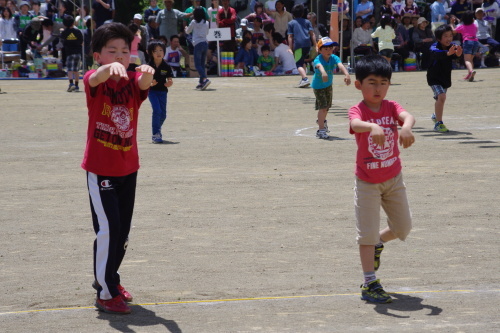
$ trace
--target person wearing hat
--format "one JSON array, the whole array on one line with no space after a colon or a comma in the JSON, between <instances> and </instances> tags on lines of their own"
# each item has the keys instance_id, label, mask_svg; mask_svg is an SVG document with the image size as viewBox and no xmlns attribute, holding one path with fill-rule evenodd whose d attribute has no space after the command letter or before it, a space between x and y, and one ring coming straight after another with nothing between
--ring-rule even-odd
<instances>
[{"instance_id":1,"label":"person wearing hat","mask_svg":"<svg viewBox=\"0 0 500 333\"><path fill-rule=\"evenodd\" d=\"M25 28L30 22L34 16L29 13L30 5L27 1L22 1L19 6L20 12L14 16L15 21L18 28L18 35L20 36Z\"/></svg>"},{"instance_id":2,"label":"person wearing hat","mask_svg":"<svg viewBox=\"0 0 500 333\"><path fill-rule=\"evenodd\" d=\"M484 45L486 44L490 46L489 53L494 55L494 53L500 51L500 43L491 37L491 27L488 22L484 19L485 17L484 9L480 7L476 9L475 14L476 19L474 24L478 27L477 36L480 43ZM483 55L481 62L481 67L486 66L484 62L485 58Z\"/></svg>"},{"instance_id":3,"label":"person wearing hat","mask_svg":"<svg viewBox=\"0 0 500 333\"><path fill-rule=\"evenodd\" d=\"M369 19L363 19L361 27L355 29L353 33L352 40L352 45L354 48L354 54L371 55L374 53L373 44L373 40L371 36L371 25Z\"/></svg>"},{"instance_id":4,"label":"person wearing hat","mask_svg":"<svg viewBox=\"0 0 500 333\"><path fill-rule=\"evenodd\" d=\"M250 31L252 34L254 30L249 27L248 26L248 20L244 18L242 18L240 24L240 28L236 29L236 37L237 39L241 39L243 38L243 34L247 31Z\"/></svg>"},{"instance_id":5,"label":"person wearing hat","mask_svg":"<svg viewBox=\"0 0 500 333\"><path fill-rule=\"evenodd\" d=\"M421 62L420 69L425 70L428 68L430 59L430 46L435 42L435 38L433 33L427 24L429 23L424 17L420 17L417 22L417 26L414 30L412 35L412 39L415 46L415 50L417 54L422 52L421 58Z\"/></svg>"},{"instance_id":6,"label":"person wearing hat","mask_svg":"<svg viewBox=\"0 0 500 333\"><path fill-rule=\"evenodd\" d=\"M401 18L401 23L403 27L407 30L409 30L412 26L412 15L409 13L404 13L402 17Z\"/></svg>"},{"instance_id":7,"label":"person wearing hat","mask_svg":"<svg viewBox=\"0 0 500 333\"><path fill-rule=\"evenodd\" d=\"M92 6L93 18L95 22L95 28L97 29L107 21L109 21L113 19L115 11L114 4L114 0L94 0Z\"/></svg>"},{"instance_id":8,"label":"person wearing hat","mask_svg":"<svg viewBox=\"0 0 500 333\"><path fill-rule=\"evenodd\" d=\"M318 55L313 62L314 70L314 74L311 85L313 89L316 98L315 109L318 111L317 118L318 129L315 136L320 139L329 139L328 131L329 132L326 118L329 110L332 106L333 92L332 84L333 82L333 74L335 69L339 68L344 75L344 83L348 86L351 82L350 75L345 67L344 67L340 58L333 54L334 48L340 44L332 41L329 37L322 37L316 44Z\"/></svg>"}]
</instances>

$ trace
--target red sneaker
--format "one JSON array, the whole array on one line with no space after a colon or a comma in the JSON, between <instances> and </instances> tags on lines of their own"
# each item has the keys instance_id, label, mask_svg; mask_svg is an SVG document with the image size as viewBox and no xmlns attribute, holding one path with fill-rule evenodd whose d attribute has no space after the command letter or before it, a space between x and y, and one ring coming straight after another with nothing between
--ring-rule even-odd
<instances>
[{"instance_id":1,"label":"red sneaker","mask_svg":"<svg viewBox=\"0 0 500 333\"><path fill-rule=\"evenodd\" d=\"M122 285L117 285L118 289L122 297L125 302L132 302L133 298L131 294L126 290L125 289Z\"/></svg>"},{"instance_id":2,"label":"red sneaker","mask_svg":"<svg viewBox=\"0 0 500 333\"><path fill-rule=\"evenodd\" d=\"M128 314L132 313L130 308L125 302L121 294L109 300L96 299L95 306L101 311L103 311L107 313L116 314Z\"/></svg>"},{"instance_id":3,"label":"red sneaker","mask_svg":"<svg viewBox=\"0 0 500 333\"><path fill-rule=\"evenodd\" d=\"M122 297L125 302L132 302L133 298L131 294L126 290L125 289L122 285L117 285L118 289ZM95 280L92 284L92 286L96 291L100 287L99 283L96 281Z\"/></svg>"}]
</instances>

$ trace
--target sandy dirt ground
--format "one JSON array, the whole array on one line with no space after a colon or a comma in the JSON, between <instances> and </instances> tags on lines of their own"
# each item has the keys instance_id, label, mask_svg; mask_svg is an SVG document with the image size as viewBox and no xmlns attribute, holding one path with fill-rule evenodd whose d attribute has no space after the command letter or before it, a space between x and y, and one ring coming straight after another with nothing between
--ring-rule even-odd
<instances>
[{"instance_id":1,"label":"sandy dirt ground","mask_svg":"<svg viewBox=\"0 0 500 333\"><path fill-rule=\"evenodd\" d=\"M353 201L353 175L356 143L348 132L347 109L362 99L354 86L344 87L340 76L334 80L334 105L328 116L331 140L317 140L313 89L297 89L298 77L216 78L206 91L195 91L196 78L177 79L168 95L168 117L163 130L168 143L160 145L151 144L151 106L146 100L141 108L139 142L141 161L135 212L128 253L121 269L122 282L135 297L131 316L101 314L93 306L92 244L94 239L84 172L80 167L86 135L87 117L84 93L66 93L66 80L0 81L0 113L0 332L431 332L500 332L499 206L500 120L498 101L500 90L500 69L478 70L476 83L459 81L465 71L453 71L453 86L449 91L445 109L445 122L451 132L444 134L434 132L430 118L434 103L423 72L395 73L387 98L396 100L417 118L415 145L401 153L415 227L406 242L393 241L386 246L378 276L396 301L389 305L366 304L358 298L362 274L357 250Z\"/></svg>"}]
</instances>

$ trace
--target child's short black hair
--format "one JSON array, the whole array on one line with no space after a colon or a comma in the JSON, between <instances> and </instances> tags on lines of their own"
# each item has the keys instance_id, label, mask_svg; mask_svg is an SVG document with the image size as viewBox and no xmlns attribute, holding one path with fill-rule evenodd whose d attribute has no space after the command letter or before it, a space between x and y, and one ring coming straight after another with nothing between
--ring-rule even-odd
<instances>
[{"instance_id":1,"label":"child's short black hair","mask_svg":"<svg viewBox=\"0 0 500 333\"><path fill-rule=\"evenodd\" d=\"M193 14L193 19L198 23L199 23L205 20L205 11L203 7L198 7L194 9Z\"/></svg>"},{"instance_id":2,"label":"child's short black hair","mask_svg":"<svg viewBox=\"0 0 500 333\"><path fill-rule=\"evenodd\" d=\"M268 45L263 45L261 49L262 54L264 51L270 51L270 46Z\"/></svg>"},{"instance_id":3,"label":"child's short black hair","mask_svg":"<svg viewBox=\"0 0 500 333\"><path fill-rule=\"evenodd\" d=\"M139 27L138 25L134 23L130 23L128 26L128 27L131 31L134 35L135 34L139 31Z\"/></svg>"},{"instance_id":4,"label":"child's short black hair","mask_svg":"<svg viewBox=\"0 0 500 333\"><path fill-rule=\"evenodd\" d=\"M448 31L452 32L453 30L451 26L447 24L445 24L440 26L435 29L434 34L437 40L439 41L441 40L444 33Z\"/></svg>"},{"instance_id":5,"label":"child's short black hair","mask_svg":"<svg viewBox=\"0 0 500 333\"><path fill-rule=\"evenodd\" d=\"M43 19L42 24L43 27L52 27L53 25L53 21L51 19L47 18L45 19ZM7 7L5 7L5 9L9 9L9 11L11 10Z\"/></svg>"},{"instance_id":6,"label":"child's short black hair","mask_svg":"<svg viewBox=\"0 0 500 333\"><path fill-rule=\"evenodd\" d=\"M73 16L69 15L64 15L63 18L63 24L66 28L70 28L74 24L75 20Z\"/></svg>"},{"instance_id":7,"label":"child's short black hair","mask_svg":"<svg viewBox=\"0 0 500 333\"><path fill-rule=\"evenodd\" d=\"M252 39L248 38L249 37L244 37L241 42L240 45L240 46L243 50L245 48L247 44L252 42Z\"/></svg>"},{"instance_id":8,"label":"child's short black hair","mask_svg":"<svg viewBox=\"0 0 500 333\"><path fill-rule=\"evenodd\" d=\"M296 4L298 5L294 5L291 12L294 18L299 18L303 16L304 10L304 6L301 4Z\"/></svg>"},{"instance_id":9,"label":"child's short black hair","mask_svg":"<svg viewBox=\"0 0 500 333\"><path fill-rule=\"evenodd\" d=\"M280 33L276 32L272 34L272 39L279 44L281 44L283 41L283 37Z\"/></svg>"},{"instance_id":10,"label":"child's short black hair","mask_svg":"<svg viewBox=\"0 0 500 333\"><path fill-rule=\"evenodd\" d=\"M362 82L366 78L371 75L379 76L390 80L392 76L392 68L388 61L379 55L373 55L369 56L365 56L356 62L355 72L356 80Z\"/></svg>"},{"instance_id":11,"label":"child's short black hair","mask_svg":"<svg viewBox=\"0 0 500 333\"><path fill-rule=\"evenodd\" d=\"M176 38L179 39L181 38L177 35L172 35L170 38L170 42L174 41L172 40Z\"/></svg>"},{"instance_id":12,"label":"child's short black hair","mask_svg":"<svg viewBox=\"0 0 500 333\"><path fill-rule=\"evenodd\" d=\"M91 45L92 52L96 52L101 53L102 49L110 40L119 39L123 39L130 48L134 37L133 33L122 23L112 22L113 23L108 23L101 26L95 31L92 38Z\"/></svg>"},{"instance_id":13,"label":"child's short black hair","mask_svg":"<svg viewBox=\"0 0 500 333\"><path fill-rule=\"evenodd\" d=\"M466 12L462 14L462 21L464 25L470 25L474 23L475 15L473 11L467 10Z\"/></svg>"},{"instance_id":14,"label":"child's short black hair","mask_svg":"<svg viewBox=\"0 0 500 333\"><path fill-rule=\"evenodd\" d=\"M157 47L161 47L164 53L166 52L166 45L163 41L159 40L151 40L148 44L147 53L152 57L154 52Z\"/></svg>"}]
</instances>

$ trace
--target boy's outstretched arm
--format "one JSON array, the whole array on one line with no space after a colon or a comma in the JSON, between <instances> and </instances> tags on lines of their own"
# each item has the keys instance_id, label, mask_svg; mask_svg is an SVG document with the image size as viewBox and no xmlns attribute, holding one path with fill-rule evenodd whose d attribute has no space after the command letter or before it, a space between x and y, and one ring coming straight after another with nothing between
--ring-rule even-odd
<instances>
[{"instance_id":1,"label":"boy's outstretched arm","mask_svg":"<svg viewBox=\"0 0 500 333\"><path fill-rule=\"evenodd\" d=\"M372 137L374 143L378 145L384 145L385 141L385 134L383 129L377 124L364 121L358 118L351 119L350 125L353 131L357 133L370 132L370 136Z\"/></svg>"},{"instance_id":2,"label":"boy's outstretched arm","mask_svg":"<svg viewBox=\"0 0 500 333\"><path fill-rule=\"evenodd\" d=\"M346 85L350 85L351 81L351 79L348 71L342 63L338 63L338 66L339 68L345 76L344 79L344 81Z\"/></svg>"},{"instance_id":3,"label":"boy's outstretched arm","mask_svg":"<svg viewBox=\"0 0 500 333\"><path fill-rule=\"evenodd\" d=\"M325 70L323 65L320 63L319 63L314 67L317 68L319 70L322 76L322 80L323 82L327 82L328 80L328 75Z\"/></svg>"},{"instance_id":4,"label":"boy's outstretched arm","mask_svg":"<svg viewBox=\"0 0 500 333\"><path fill-rule=\"evenodd\" d=\"M415 123L415 118L409 113L405 111L399 114L399 118L403 123L402 127L401 128L399 139L399 144L403 146L403 148L407 148L411 146L415 141L415 138L412 132L412 129Z\"/></svg>"},{"instance_id":5,"label":"boy's outstretched arm","mask_svg":"<svg viewBox=\"0 0 500 333\"><path fill-rule=\"evenodd\" d=\"M100 66L89 78L89 84L91 88L96 87L107 80L112 76L115 75L128 80L127 70L121 63L117 62L113 62L113 63L105 65Z\"/></svg>"},{"instance_id":6,"label":"boy's outstretched arm","mask_svg":"<svg viewBox=\"0 0 500 333\"><path fill-rule=\"evenodd\" d=\"M151 66L147 65L142 65L137 67L136 66L136 71L142 73L138 80L138 85L141 91L142 90L146 90L150 88L151 84L153 81L153 76L155 72L155 71Z\"/></svg>"}]
</instances>

